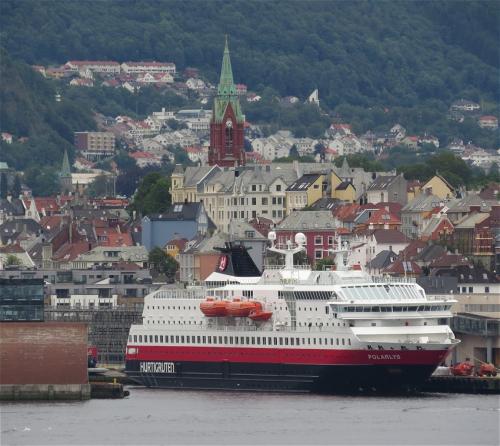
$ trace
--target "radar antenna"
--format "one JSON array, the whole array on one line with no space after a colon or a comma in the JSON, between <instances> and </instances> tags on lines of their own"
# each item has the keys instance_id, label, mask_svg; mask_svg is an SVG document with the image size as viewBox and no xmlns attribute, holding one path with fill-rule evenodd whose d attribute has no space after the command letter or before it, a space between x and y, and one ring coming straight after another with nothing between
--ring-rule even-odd
<instances>
[{"instance_id":1,"label":"radar antenna","mask_svg":"<svg viewBox=\"0 0 500 446\"><path fill-rule=\"evenodd\" d=\"M299 252L305 251L306 238L303 233L297 233L294 238L295 242L294 246L291 240L287 240L286 247L279 247L279 245L275 245L276 235L274 231L268 233L268 238L271 242L271 246L269 250L283 255L285 259L285 269L292 270L294 269L294 255Z\"/></svg>"}]
</instances>

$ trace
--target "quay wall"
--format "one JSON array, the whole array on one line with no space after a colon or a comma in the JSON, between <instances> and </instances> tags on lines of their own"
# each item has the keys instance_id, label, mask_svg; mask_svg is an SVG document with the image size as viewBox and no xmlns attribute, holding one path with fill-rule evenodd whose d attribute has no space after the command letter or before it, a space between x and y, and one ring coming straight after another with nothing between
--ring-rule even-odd
<instances>
[{"instance_id":1,"label":"quay wall","mask_svg":"<svg viewBox=\"0 0 500 446\"><path fill-rule=\"evenodd\" d=\"M0 324L0 386L5 389L1 392L10 392L10 386L26 386L26 393L30 393L38 385L41 392L53 392L59 388L63 394L75 384L77 393L81 393L81 386L88 385L87 360L87 324L83 323L61 322L5 322ZM22 387L17 387L19 393Z\"/></svg>"}]
</instances>

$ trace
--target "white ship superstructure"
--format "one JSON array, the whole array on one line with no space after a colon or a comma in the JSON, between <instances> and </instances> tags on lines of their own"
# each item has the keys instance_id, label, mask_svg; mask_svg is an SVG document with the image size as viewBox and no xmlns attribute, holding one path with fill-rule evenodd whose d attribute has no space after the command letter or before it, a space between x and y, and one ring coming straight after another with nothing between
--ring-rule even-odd
<instances>
[{"instance_id":1,"label":"white ship superstructure","mask_svg":"<svg viewBox=\"0 0 500 446\"><path fill-rule=\"evenodd\" d=\"M271 250L284 256L284 264L267 267L261 276L238 276L225 273L233 260L228 254L222 254L219 269L207 279L206 286L184 290L163 289L146 296L142 324L131 327L127 351L127 369L132 376L151 386L225 388L241 389L334 391L354 387L394 387L417 384L426 379L457 342L447 323L453 300L429 300L422 288L411 279L374 279L361 269L350 269L345 266L348 249L339 238L334 252L336 269L322 271L311 270L308 266L294 265L293 256L304 249L305 238L300 234L285 246L276 246L274 234L270 232Z\"/></svg>"}]
</instances>

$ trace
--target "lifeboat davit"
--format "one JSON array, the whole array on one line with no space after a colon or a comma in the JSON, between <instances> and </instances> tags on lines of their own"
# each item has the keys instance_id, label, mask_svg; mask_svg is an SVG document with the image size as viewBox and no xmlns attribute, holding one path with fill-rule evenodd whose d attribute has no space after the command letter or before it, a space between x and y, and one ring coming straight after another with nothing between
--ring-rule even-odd
<instances>
[{"instance_id":1,"label":"lifeboat davit","mask_svg":"<svg viewBox=\"0 0 500 446\"><path fill-rule=\"evenodd\" d=\"M256 312L262 310L262 306L260 302L252 301L242 301L239 299L234 299L233 301L228 303L227 310L227 315L235 317L248 317L252 312Z\"/></svg>"},{"instance_id":2,"label":"lifeboat davit","mask_svg":"<svg viewBox=\"0 0 500 446\"><path fill-rule=\"evenodd\" d=\"M249 314L249 318L253 320L254 321L265 321L269 320L272 316L272 312L258 311L254 311Z\"/></svg>"},{"instance_id":3,"label":"lifeboat davit","mask_svg":"<svg viewBox=\"0 0 500 446\"><path fill-rule=\"evenodd\" d=\"M227 316L227 309L229 302L226 301L216 300L212 298L207 298L206 300L200 303L200 309L205 316L212 317L220 317Z\"/></svg>"}]
</instances>

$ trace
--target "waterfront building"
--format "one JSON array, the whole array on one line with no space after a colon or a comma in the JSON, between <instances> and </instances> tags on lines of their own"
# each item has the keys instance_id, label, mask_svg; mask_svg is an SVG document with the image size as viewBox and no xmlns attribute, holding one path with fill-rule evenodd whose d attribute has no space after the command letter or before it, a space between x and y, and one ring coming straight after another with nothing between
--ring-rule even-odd
<instances>
[{"instance_id":1,"label":"waterfront building","mask_svg":"<svg viewBox=\"0 0 500 446\"><path fill-rule=\"evenodd\" d=\"M39 322L44 320L44 281L40 279L14 278L0 278L0 322L15 321L34 321Z\"/></svg>"}]
</instances>

